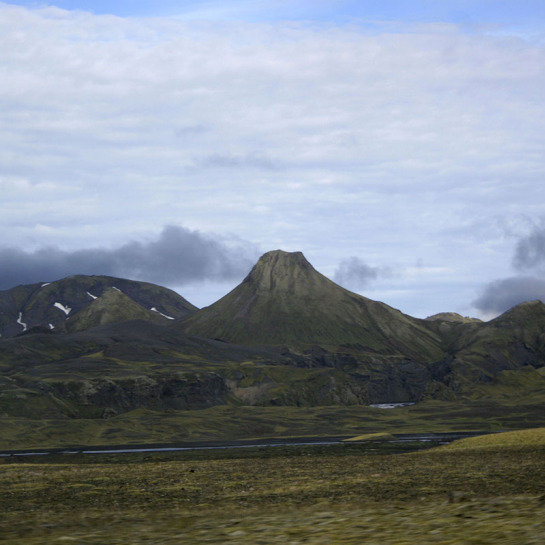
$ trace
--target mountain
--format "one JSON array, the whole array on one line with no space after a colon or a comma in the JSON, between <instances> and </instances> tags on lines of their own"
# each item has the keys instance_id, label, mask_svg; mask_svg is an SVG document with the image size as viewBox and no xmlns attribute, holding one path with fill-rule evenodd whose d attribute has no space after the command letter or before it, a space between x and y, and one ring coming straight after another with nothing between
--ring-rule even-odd
<instances>
[{"instance_id":1,"label":"mountain","mask_svg":"<svg viewBox=\"0 0 545 545\"><path fill-rule=\"evenodd\" d=\"M65 330L70 321L75 320L79 323L78 328L119 320L156 318L163 321L185 318L195 312L197 308L173 291L153 284L105 276L93 276L75 275L53 282L20 286L0 292L0 336L9 338L37 327L57 332ZM125 295L125 299L109 294L106 301L102 298L109 289ZM76 319L77 314L91 307L86 313L86 317L81 316ZM98 312L100 305L110 308ZM128 298L133 303L128 304Z\"/></svg>"},{"instance_id":2,"label":"mountain","mask_svg":"<svg viewBox=\"0 0 545 545\"><path fill-rule=\"evenodd\" d=\"M291 253L278 250L264 254L239 286L214 304L199 311L183 322L182 327L187 333L204 337L221 339L227 342L252 345L286 345L294 347L317 345L330 349L342 349L384 355L402 355L426 362L442 356L441 338L429 327L427 322L407 316L383 303L371 300L342 288L315 270L300 251Z\"/></svg>"},{"instance_id":3,"label":"mountain","mask_svg":"<svg viewBox=\"0 0 545 545\"><path fill-rule=\"evenodd\" d=\"M522 414L541 414L545 396L545 305L539 301L523 303L488 323L462 317L453 313L443 313L421 321L386 305L346 290L316 271L301 253L276 250L263 255L240 285L214 304L199 310L173 291L151 284L101 276L74 276L50 283L21 286L0 293L0 418L99 419L138 409L158 411L224 407L226 411L246 406L285 407L337 406L433 400L460 404L475 403L479 417L486 418L480 404L485 402L495 426L500 426L493 415L510 414L515 404Z\"/></svg>"},{"instance_id":4,"label":"mountain","mask_svg":"<svg viewBox=\"0 0 545 545\"><path fill-rule=\"evenodd\" d=\"M472 362L482 368L489 367L494 371L510 368L517 368L523 365L533 364L545 360L545 305L540 301L531 301L517 305L496 318L487 322L473 321L456 322L434 321L442 335L445 351L449 356Z\"/></svg>"}]
</instances>

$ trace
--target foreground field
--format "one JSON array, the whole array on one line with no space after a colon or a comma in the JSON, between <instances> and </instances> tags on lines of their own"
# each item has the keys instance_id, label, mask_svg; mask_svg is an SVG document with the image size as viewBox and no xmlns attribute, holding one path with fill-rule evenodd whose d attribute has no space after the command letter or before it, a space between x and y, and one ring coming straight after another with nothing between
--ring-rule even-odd
<instances>
[{"instance_id":1,"label":"foreground field","mask_svg":"<svg viewBox=\"0 0 545 545\"><path fill-rule=\"evenodd\" d=\"M0 463L0 539L14 545L56 543L101 544L177 543L300 544L406 544L411 543L542 544L545 536L545 432L528 430L525 442L512 441L509 434L464 442L453 446L406 454L369 454L365 447L353 444L330 447L283 447L214 452L166 453L120 456L66 456L47 460L4 458Z\"/></svg>"}]
</instances>

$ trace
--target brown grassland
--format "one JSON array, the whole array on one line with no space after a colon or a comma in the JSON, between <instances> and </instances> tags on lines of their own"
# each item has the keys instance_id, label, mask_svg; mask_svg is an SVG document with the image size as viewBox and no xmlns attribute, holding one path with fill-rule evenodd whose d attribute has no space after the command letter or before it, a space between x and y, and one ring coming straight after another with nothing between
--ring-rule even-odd
<instances>
[{"instance_id":1,"label":"brown grassland","mask_svg":"<svg viewBox=\"0 0 545 545\"><path fill-rule=\"evenodd\" d=\"M448 446L401 454L382 452L380 442L350 443L325 447L280 447L119 455L78 455L0 458L0 542L18 545L61 543L94 544L176 544L180 543L303 544L536 544L545 543L545 428L466 439Z\"/></svg>"}]
</instances>

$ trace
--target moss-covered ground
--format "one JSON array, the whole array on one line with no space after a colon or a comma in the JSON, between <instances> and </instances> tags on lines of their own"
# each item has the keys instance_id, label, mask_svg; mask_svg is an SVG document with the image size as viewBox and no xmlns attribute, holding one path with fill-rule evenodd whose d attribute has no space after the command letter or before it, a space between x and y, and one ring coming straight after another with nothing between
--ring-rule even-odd
<instances>
[{"instance_id":1,"label":"moss-covered ground","mask_svg":"<svg viewBox=\"0 0 545 545\"><path fill-rule=\"evenodd\" d=\"M545 535L545 432L530 432L522 439L505 434L461 442L453 446L405 454L377 454L352 443L330 447L285 447L129 455L67 455L48 459L11 457L0 459L0 541L14 545L33 545L50 543L115 544L235 543L240 544L423 544L543 544Z\"/></svg>"},{"instance_id":2,"label":"moss-covered ground","mask_svg":"<svg viewBox=\"0 0 545 545\"><path fill-rule=\"evenodd\" d=\"M391 410L363 406L291 407L220 406L199 410L177 411L155 411L140 409L107 419L93 418L56 419L0 418L0 450L136 444L180 444L199 441L223 441L266 438L315 436L339 436L350 437L375 433L413 433L467 431L495 431L545 426L545 415L542 402L531 400L529 404L508 405L489 400L475 400L463 403L436 401L430 401Z\"/></svg>"}]
</instances>

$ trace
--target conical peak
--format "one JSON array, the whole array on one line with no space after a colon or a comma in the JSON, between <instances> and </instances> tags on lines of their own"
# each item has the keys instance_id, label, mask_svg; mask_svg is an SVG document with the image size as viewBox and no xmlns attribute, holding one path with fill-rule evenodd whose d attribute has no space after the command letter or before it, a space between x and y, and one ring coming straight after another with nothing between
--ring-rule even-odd
<instances>
[{"instance_id":1,"label":"conical peak","mask_svg":"<svg viewBox=\"0 0 545 545\"><path fill-rule=\"evenodd\" d=\"M220 300L210 306L200 310L183 323L184 331L190 334L241 344L265 345L270 344L336 346L365 346L372 352L396 353L401 349L410 354L425 353L427 357L436 359L443 356L432 333L418 321L406 316L382 303L372 301L344 289L314 269L301 252L292 253L276 250L263 255L243 282Z\"/></svg>"},{"instance_id":2,"label":"conical peak","mask_svg":"<svg viewBox=\"0 0 545 545\"><path fill-rule=\"evenodd\" d=\"M298 251L294 252L288 252L281 250L275 250L266 253L259 259L257 264L262 264L271 268L297 265L307 267L312 267L305 257L302 252Z\"/></svg>"},{"instance_id":3,"label":"conical peak","mask_svg":"<svg viewBox=\"0 0 545 545\"><path fill-rule=\"evenodd\" d=\"M302 252L287 252L280 250L276 250L265 253L258 261L244 281L244 283L250 283L267 290L276 289L285 289L289 287L293 287L293 284L312 273L318 274L304 256Z\"/></svg>"}]
</instances>

